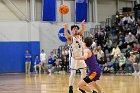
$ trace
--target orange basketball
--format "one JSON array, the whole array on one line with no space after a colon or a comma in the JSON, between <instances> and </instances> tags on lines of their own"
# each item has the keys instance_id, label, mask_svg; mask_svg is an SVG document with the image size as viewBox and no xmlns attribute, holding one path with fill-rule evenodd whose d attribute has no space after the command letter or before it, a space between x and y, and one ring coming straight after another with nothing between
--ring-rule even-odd
<instances>
[{"instance_id":1,"label":"orange basketball","mask_svg":"<svg viewBox=\"0 0 140 93\"><path fill-rule=\"evenodd\" d=\"M69 11L69 7L68 6L63 4L64 5L60 5L59 8L60 15L61 14L67 14Z\"/></svg>"}]
</instances>

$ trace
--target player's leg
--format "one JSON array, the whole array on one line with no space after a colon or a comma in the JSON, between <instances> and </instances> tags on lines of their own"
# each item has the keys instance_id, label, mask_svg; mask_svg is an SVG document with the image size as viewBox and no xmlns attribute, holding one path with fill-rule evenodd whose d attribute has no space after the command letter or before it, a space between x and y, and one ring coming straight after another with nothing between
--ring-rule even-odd
<instances>
[{"instance_id":1,"label":"player's leg","mask_svg":"<svg viewBox=\"0 0 140 93\"><path fill-rule=\"evenodd\" d=\"M90 73L88 77L90 82L91 79L90 85L91 83L91 87L92 85L98 92L99 93L103 93L101 90L101 89L97 83L94 81L99 80L100 76L100 71L94 71L96 72L92 72L91 75ZM94 93L94 92L93 91L93 93ZM95 91L95 93L96 93L96 92Z\"/></svg>"},{"instance_id":2,"label":"player's leg","mask_svg":"<svg viewBox=\"0 0 140 93\"><path fill-rule=\"evenodd\" d=\"M85 78L78 83L78 87L84 92L81 93L85 93L88 92L93 93L98 93L92 89L87 85L91 82L93 81L91 80L90 79L87 75ZM86 92L85 92L85 91L86 91Z\"/></svg>"},{"instance_id":3,"label":"player's leg","mask_svg":"<svg viewBox=\"0 0 140 93\"><path fill-rule=\"evenodd\" d=\"M87 83L84 80L82 80L78 83L78 86L82 93L84 93L85 92L86 93L86 92L92 92L90 88L87 86ZM87 91L85 92L85 91ZM83 92L82 91L83 91Z\"/></svg>"},{"instance_id":4,"label":"player's leg","mask_svg":"<svg viewBox=\"0 0 140 93\"><path fill-rule=\"evenodd\" d=\"M101 89L98 84L94 81L93 80L90 84L99 92L97 93L102 93Z\"/></svg>"},{"instance_id":5,"label":"player's leg","mask_svg":"<svg viewBox=\"0 0 140 93\"><path fill-rule=\"evenodd\" d=\"M73 87L74 79L76 72L76 70L72 70L72 68L70 72L69 83L69 93L73 93Z\"/></svg>"},{"instance_id":6,"label":"player's leg","mask_svg":"<svg viewBox=\"0 0 140 93\"><path fill-rule=\"evenodd\" d=\"M81 78L82 80L85 76L86 78L86 68L81 68L83 69L80 69L81 74Z\"/></svg>"},{"instance_id":7,"label":"player's leg","mask_svg":"<svg viewBox=\"0 0 140 93\"><path fill-rule=\"evenodd\" d=\"M81 74L81 78L82 80L85 76L86 78L86 68L82 68L80 70ZM87 93L85 91L79 88L79 90L83 93Z\"/></svg>"},{"instance_id":8,"label":"player's leg","mask_svg":"<svg viewBox=\"0 0 140 93\"><path fill-rule=\"evenodd\" d=\"M82 78L86 77L86 65L84 60L78 60L77 63L77 69L78 67L81 73L81 78L84 79Z\"/></svg>"},{"instance_id":9,"label":"player's leg","mask_svg":"<svg viewBox=\"0 0 140 93\"><path fill-rule=\"evenodd\" d=\"M76 63L76 62L72 57L71 59L70 62L71 60L70 65L70 71L69 84L69 93L73 93L73 87L74 79L76 72L76 67L75 69Z\"/></svg>"}]
</instances>

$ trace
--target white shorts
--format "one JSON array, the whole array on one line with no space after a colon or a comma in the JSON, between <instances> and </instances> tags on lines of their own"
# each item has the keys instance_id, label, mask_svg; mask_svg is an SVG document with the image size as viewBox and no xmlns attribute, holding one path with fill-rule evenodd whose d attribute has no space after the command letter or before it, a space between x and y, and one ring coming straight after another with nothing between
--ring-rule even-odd
<instances>
[{"instance_id":1,"label":"white shorts","mask_svg":"<svg viewBox=\"0 0 140 93\"><path fill-rule=\"evenodd\" d=\"M84 60L76 60L72 57L71 57L69 65L71 70L72 69L74 70L86 68L86 64Z\"/></svg>"}]
</instances>

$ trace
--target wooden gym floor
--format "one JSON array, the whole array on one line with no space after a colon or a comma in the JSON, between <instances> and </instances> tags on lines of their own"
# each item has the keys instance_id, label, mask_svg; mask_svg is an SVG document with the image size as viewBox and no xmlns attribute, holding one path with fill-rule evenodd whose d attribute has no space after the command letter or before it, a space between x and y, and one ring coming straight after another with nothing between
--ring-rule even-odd
<instances>
[{"instance_id":1,"label":"wooden gym floor","mask_svg":"<svg viewBox=\"0 0 140 93\"><path fill-rule=\"evenodd\" d=\"M23 74L0 74L0 93L68 93L68 84L69 74L60 73L58 74L40 74L42 75L34 74L29 75ZM96 83L100 84L102 89L103 89L104 93L140 93L140 76L121 76L107 75L105 76L101 76L101 80ZM78 90L77 86L77 82L79 81L80 76L78 75L75 76L74 89L74 93L80 93Z\"/></svg>"}]
</instances>

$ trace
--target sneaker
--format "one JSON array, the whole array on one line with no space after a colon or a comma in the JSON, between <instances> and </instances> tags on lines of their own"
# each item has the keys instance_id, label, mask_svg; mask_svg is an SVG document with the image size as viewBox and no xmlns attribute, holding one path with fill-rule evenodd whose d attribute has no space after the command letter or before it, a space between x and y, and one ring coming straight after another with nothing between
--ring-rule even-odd
<instances>
[{"instance_id":1,"label":"sneaker","mask_svg":"<svg viewBox=\"0 0 140 93\"><path fill-rule=\"evenodd\" d=\"M73 86L69 86L69 93L73 93Z\"/></svg>"},{"instance_id":2,"label":"sneaker","mask_svg":"<svg viewBox=\"0 0 140 93\"><path fill-rule=\"evenodd\" d=\"M140 71L136 74L139 75L140 75Z\"/></svg>"},{"instance_id":3,"label":"sneaker","mask_svg":"<svg viewBox=\"0 0 140 93\"><path fill-rule=\"evenodd\" d=\"M93 90L93 92L91 93L97 93L97 92Z\"/></svg>"},{"instance_id":4,"label":"sneaker","mask_svg":"<svg viewBox=\"0 0 140 93\"><path fill-rule=\"evenodd\" d=\"M87 93L85 91L79 88L79 89L81 92L82 93Z\"/></svg>"},{"instance_id":5,"label":"sneaker","mask_svg":"<svg viewBox=\"0 0 140 93\"><path fill-rule=\"evenodd\" d=\"M136 70L133 74L132 72L132 75L136 75L137 74Z\"/></svg>"}]
</instances>

